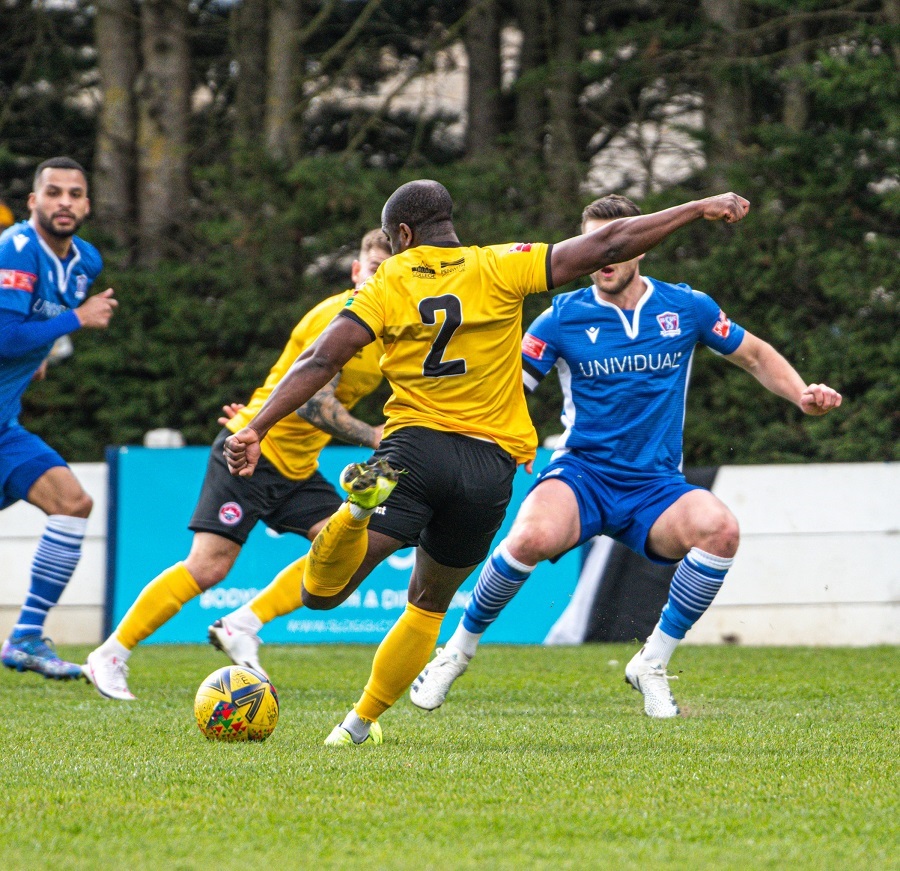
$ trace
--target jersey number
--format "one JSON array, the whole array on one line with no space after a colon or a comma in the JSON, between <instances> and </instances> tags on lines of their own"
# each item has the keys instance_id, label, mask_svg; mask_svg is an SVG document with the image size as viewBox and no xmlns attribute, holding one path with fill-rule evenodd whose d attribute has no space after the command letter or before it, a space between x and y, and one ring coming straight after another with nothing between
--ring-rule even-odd
<instances>
[{"instance_id":1,"label":"jersey number","mask_svg":"<svg viewBox=\"0 0 900 871\"><path fill-rule=\"evenodd\" d=\"M423 377L444 377L465 374L467 370L465 359L459 359L443 361L442 357L450 340L463 321L461 302L455 295L446 294L441 296L423 299L418 307L423 324L431 326L437 323L436 314L439 310L444 312L444 321L434 340L423 365Z\"/></svg>"}]
</instances>

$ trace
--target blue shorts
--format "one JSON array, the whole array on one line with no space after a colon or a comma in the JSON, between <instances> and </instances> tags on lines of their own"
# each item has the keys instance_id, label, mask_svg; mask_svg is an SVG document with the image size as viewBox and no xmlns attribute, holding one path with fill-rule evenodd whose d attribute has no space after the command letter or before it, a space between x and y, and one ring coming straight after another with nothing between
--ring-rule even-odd
<instances>
[{"instance_id":1,"label":"blue shorts","mask_svg":"<svg viewBox=\"0 0 900 871\"><path fill-rule=\"evenodd\" d=\"M650 529L663 512L687 492L702 488L691 484L679 473L633 478L601 470L588 456L569 451L556 457L539 473L532 489L545 480L558 479L568 484L574 493L578 504L581 527L580 545L596 535L606 535L620 542L635 552L656 563L668 565L681 561L665 559L647 549L647 539Z\"/></svg>"},{"instance_id":2,"label":"blue shorts","mask_svg":"<svg viewBox=\"0 0 900 871\"><path fill-rule=\"evenodd\" d=\"M34 483L50 468L67 465L61 456L36 435L28 431L17 423L12 423L0 428L0 511L17 501L26 499L29 491Z\"/></svg>"}]
</instances>

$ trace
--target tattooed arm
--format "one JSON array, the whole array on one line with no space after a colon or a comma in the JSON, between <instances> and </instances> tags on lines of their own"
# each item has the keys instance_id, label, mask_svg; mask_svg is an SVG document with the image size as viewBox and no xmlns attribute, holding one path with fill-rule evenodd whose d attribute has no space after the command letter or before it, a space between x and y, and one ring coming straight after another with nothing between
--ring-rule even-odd
<instances>
[{"instance_id":1,"label":"tattooed arm","mask_svg":"<svg viewBox=\"0 0 900 871\"><path fill-rule=\"evenodd\" d=\"M380 442L383 425L373 427L352 416L336 397L335 391L340 378L339 372L326 386L322 388L296 412L300 417L332 436L337 437L349 443L376 448Z\"/></svg>"}]
</instances>

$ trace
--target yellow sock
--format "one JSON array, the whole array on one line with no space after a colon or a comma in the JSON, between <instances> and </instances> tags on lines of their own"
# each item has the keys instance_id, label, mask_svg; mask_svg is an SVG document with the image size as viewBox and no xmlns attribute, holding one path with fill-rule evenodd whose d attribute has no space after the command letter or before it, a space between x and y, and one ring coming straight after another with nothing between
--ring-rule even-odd
<instances>
[{"instance_id":1,"label":"yellow sock","mask_svg":"<svg viewBox=\"0 0 900 871\"><path fill-rule=\"evenodd\" d=\"M276 618L290 613L303 606L301 592L306 562L306 556L304 556L285 568L261 591L247 605L263 624L270 622Z\"/></svg>"},{"instance_id":2,"label":"yellow sock","mask_svg":"<svg viewBox=\"0 0 900 871\"><path fill-rule=\"evenodd\" d=\"M183 605L201 593L201 589L183 564L180 562L167 569L146 585L119 624L114 633L119 642L129 650L145 639L177 613Z\"/></svg>"},{"instance_id":3,"label":"yellow sock","mask_svg":"<svg viewBox=\"0 0 900 871\"><path fill-rule=\"evenodd\" d=\"M405 611L383 640L376 652L370 677L362 696L354 707L360 717L367 720L374 721L400 698L428 662L438 637L441 624L445 614L426 611L408 603Z\"/></svg>"},{"instance_id":4,"label":"yellow sock","mask_svg":"<svg viewBox=\"0 0 900 871\"><path fill-rule=\"evenodd\" d=\"M362 562L366 552L368 540L367 530L369 519L356 520L351 513L348 504L344 503L332 516L314 540L307 556L307 562L303 585L308 592L316 596L331 597L342 591Z\"/></svg>"}]
</instances>

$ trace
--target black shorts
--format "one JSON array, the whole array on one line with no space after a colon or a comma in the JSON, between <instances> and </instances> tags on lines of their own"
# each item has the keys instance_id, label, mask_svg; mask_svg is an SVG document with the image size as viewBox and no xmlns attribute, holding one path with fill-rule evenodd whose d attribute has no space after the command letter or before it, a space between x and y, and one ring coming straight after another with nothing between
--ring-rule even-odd
<instances>
[{"instance_id":1,"label":"black shorts","mask_svg":"<svg viewBox=\"0 0 900 871\"><path fill-rule=\"evenodd\" d=\"M306 536L310 528L336 511L342 502L334 487L317 471L305 480L295 481L284 477L269 460L262 456L252 477L242 478L230 475L223 454L223 445L230 432L224 429L213 443L200 496L189 526L192 531L212 532L243 545L259 519L276 532L291 532Z\"/></svg>"},{"instance_id":2,"label":"black shorts","mask_svg":"<svg viewBox=\"0 0 900 871\"><path fill-rule=\"evenodd\" d=\"M420 545L434 560L448 567L461 568L478 564L484 559L503 520L511 495L516 462L510 455L496 444L457 434L420 427L405 427L394 432L383 441L373 456L387 459L392 466L407 470L386 502L372 516L368 528L403 541L406 545Z\"/></svg>"}]
</instances>

